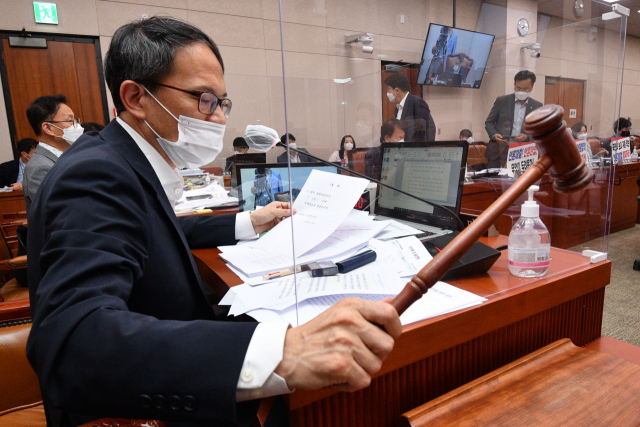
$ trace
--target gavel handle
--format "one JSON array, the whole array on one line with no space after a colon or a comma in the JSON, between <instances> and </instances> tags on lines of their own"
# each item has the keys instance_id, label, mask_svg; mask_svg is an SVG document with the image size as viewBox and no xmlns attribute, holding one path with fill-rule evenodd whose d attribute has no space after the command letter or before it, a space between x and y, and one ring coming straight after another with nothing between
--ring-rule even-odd
<instances>
[{"instance_id":1,"label":"gavel handle","mask_svg":"<svg viewBox=\"0 0 640 427\"><path fill-rule=\"evenodd\" d=\"M400 315L416 301L447 273L452 266L462 257L492 224L532 185L542 177L553 164L553 160L545 155L532 166L504 193L483 213L466 228L426 265L405 287L394 299L391 303Z\"/></svg>"}]
</instances>

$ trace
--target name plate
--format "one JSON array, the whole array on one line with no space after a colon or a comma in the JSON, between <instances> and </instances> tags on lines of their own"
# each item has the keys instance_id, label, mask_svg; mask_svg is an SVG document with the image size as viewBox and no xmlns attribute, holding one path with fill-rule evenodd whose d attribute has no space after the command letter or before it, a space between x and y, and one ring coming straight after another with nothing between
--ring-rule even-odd
<instances>
[{"instance_id":1,"label":"name plate","mask_svg":"<svg viewBox=\"0 0 640 427\"><path fill-rule=\"evenodd\" d=\"M507 165L507 169L516 176L519 176L523 173L538 160L538 151L535 143L529 143L527 144L514 146L510 146L508 153Z\"/></svg>"}]
</instances>

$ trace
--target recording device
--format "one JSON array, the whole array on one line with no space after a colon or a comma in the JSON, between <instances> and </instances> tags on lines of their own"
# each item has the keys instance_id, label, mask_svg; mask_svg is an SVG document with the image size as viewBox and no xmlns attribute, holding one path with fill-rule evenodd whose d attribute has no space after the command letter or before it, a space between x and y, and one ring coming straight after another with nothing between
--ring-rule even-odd
<instances>
[{"instance_id":1,"label":"recording device","mask_svg":"<svg viewBox=\"0 0 640 427\"><path fill-rule=\"evenodd\" d=\"M361 33L360 34L350 35L344 35L345 45L350 45L354 43L363 43L362 50L363 53L373 53L373 48L371 45L373 41L373 33Z\"/></svg>"},{"instance_id":2,"label":"recording device","mask_svg":"<svg viewBox=\"0 0 640 427\"><path fill-rule=\"evenodd\" d=\"M539 58L540 56L541 45L538 43L528 43L522 42L520 48L521 49L523 49L532 50L531 57L534 58Z\"/></svg>"}]
</instances>

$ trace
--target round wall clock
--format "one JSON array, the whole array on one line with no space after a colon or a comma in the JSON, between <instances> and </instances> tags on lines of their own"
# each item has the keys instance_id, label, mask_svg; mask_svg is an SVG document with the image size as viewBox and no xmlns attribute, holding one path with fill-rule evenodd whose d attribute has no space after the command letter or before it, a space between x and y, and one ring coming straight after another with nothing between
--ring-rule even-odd
<instances>
[{"instance_id":1,"label":"round wall clock","mask_svg":"<svg viewBox=\"0 0 640 427\"><path fill-rule=\"evenodd\" d=\"M518 21L517 26L517 31L520 36L523 37L527 35L529 31L529 25L528 21L524 18L522 18Z\"/></svg>"}]
</instances>

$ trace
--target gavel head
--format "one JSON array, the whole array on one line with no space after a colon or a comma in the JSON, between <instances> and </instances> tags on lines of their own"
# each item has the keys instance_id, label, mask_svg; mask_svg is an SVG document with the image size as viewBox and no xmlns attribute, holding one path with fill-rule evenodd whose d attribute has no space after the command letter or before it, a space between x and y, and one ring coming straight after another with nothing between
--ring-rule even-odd
<instances>
[{"instance_id":1,"label":"gavel head","mask_svg":"<svg viewBox=\"0 0 640 427\"><path fill-rule=\"evenodd\" d=\"M563 193L578 191L588 186L593 181L593 171L587 167L580 154L571 132L567 127L563 119L565 110L559 105L550 104L539 108L530 113L525 119L523 130L531 135L536 144L540 156L546 155L554 161L550 169L550 175L554 182L554 190Z\"/></svg>"}]
</instances>

